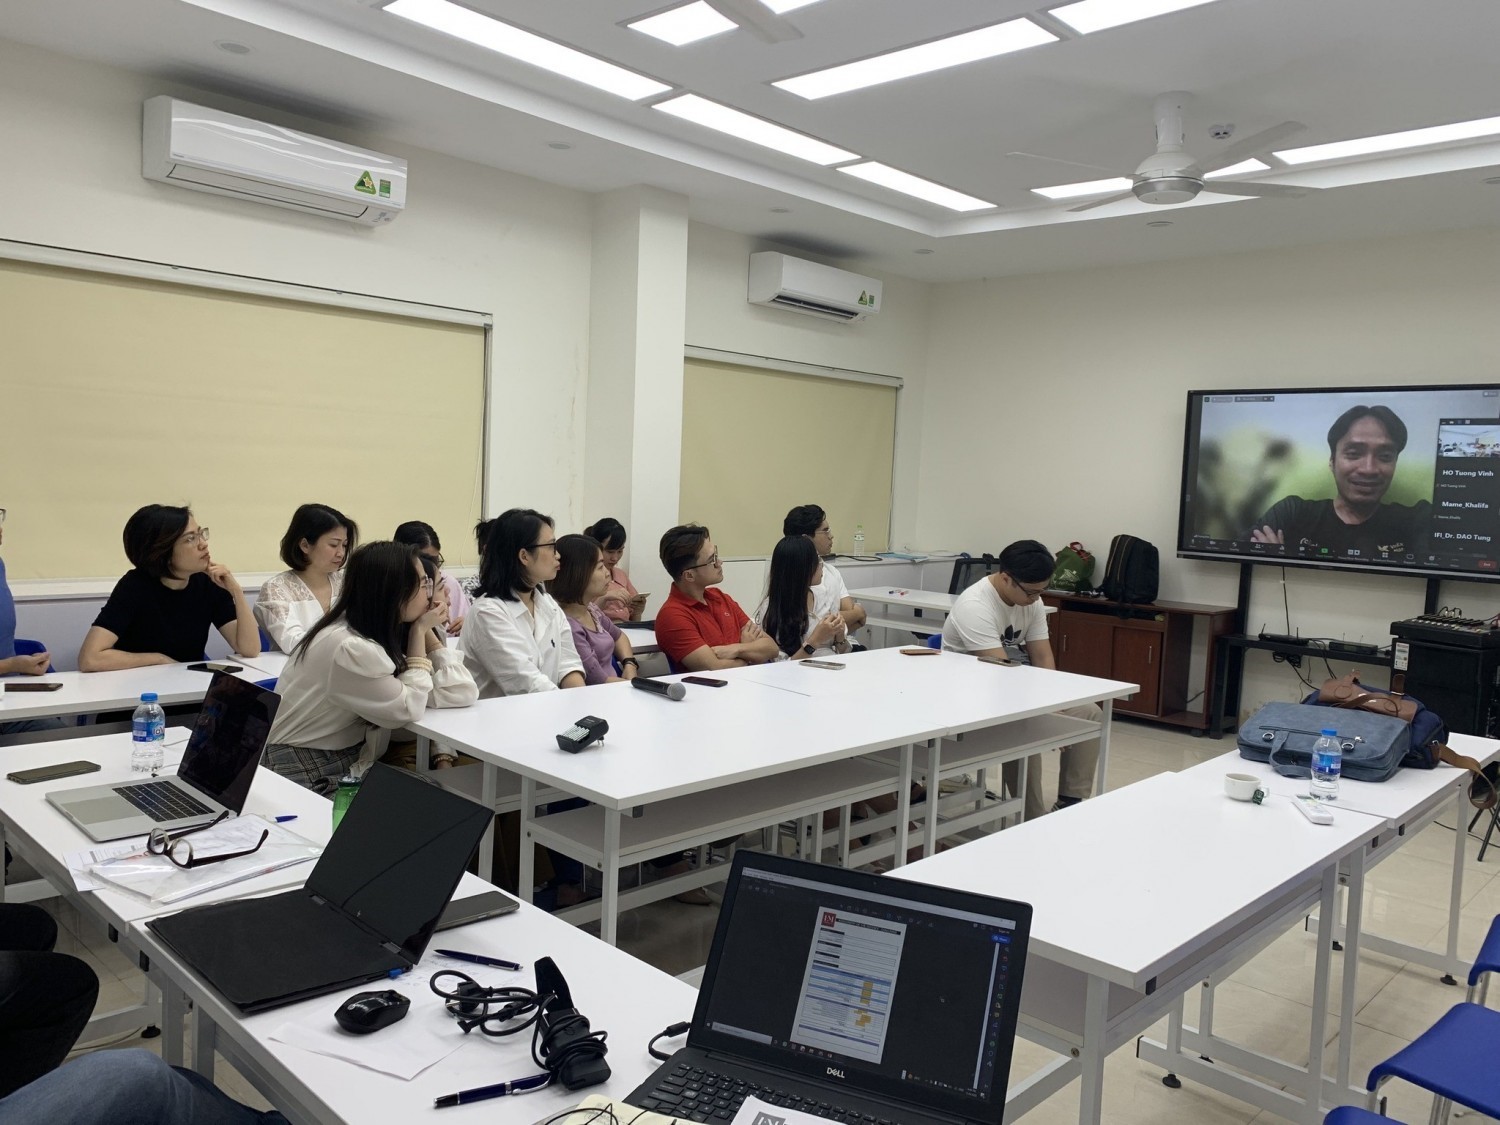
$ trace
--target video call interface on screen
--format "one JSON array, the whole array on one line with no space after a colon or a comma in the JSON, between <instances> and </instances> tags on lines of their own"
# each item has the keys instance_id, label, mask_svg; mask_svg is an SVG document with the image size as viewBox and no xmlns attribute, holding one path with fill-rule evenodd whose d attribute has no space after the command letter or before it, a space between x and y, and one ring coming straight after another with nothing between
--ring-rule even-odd
<instances>
[{"instance_id":1,"label":"video call interface on screen","mask_svg":"<svg viewBox=\"0 0 1500 1125\"><path fill-rule=\"evenodd\" d=\"M1229 557L1279 562L1398 568L1427 572L1495 576L1500 565L1500 386L1479 384L1463 387L1377 387L1351 390L1191 392L1189 396L1178 553L1191 557Z\"/></svg>"},{"instance_id":2,"label":"video call interface on screen","mask_svg":"<svg viewBox=\"0 0 1500 1125\"><path fill-rule=\"evenodd\" d=\"M827 1065L986 1101L1004 1090L1009 1044L1015 1033L1003 1016L1007 996L1019 985L1021 956L1013 956L1015 923L1008 919L928 907L892 898L868 898L858 893L747 870L712 985L708 1029L768 1048L782 1063L821 1077Z\"/></svg>"}]
</instances>

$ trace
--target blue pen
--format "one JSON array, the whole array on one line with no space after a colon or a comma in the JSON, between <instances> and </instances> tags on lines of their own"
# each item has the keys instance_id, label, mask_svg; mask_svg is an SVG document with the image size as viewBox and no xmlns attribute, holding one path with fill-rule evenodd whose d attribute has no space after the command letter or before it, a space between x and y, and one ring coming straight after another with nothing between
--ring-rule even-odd
<instances>
[{"instance_id":1,"label":"blue pen","mask_svg":"<svg viewBox=\"0 0 1500 1125\"><path fill-rule=\"evenodd\" d=\"M287 823L298 819L297 815L279 815L274 818L276 823Z\"/></svg>"},{"instance_id":2,"label":"blue pen","mask_svg":"<svg viewBox=\"0 0 1500 1125\"><path fill-rule=\"evenodd\" d=\"M520 971L523 967L518 963L482 955L446 949L437 949L434 951L440 955L459 960L482 965L501 968L513 971Z\"/></svg>"}]
</instances>

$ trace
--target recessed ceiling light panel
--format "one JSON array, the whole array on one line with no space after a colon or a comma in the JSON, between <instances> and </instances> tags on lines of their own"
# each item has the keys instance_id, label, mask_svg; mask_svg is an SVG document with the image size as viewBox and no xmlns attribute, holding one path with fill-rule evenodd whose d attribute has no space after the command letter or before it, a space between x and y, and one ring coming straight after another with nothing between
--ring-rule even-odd
<instances>
[{"instance_id":1,"label":"recessed ceiling light panel","mask_svg":"<svg viewBox=\"0 0 1500 1125\"><path fill-rule=\"evenodd\" d=\"M702 0L695 1L627 24L630 28L652 36L675 46L687 45L737 28L737 24L722 15Z\"/></svg>"},{"instance_id":2,"label":"recessed ceiling light panel","mask_svg":"<svg viewBox=\"0 0 1500 1125\"><path fill-rule=\"evenodd\" d=\"M960 212L976 211L995 207L993 203L964 194L877 162L871 161L842 167L837 170L886 188Z\"/></svg>"},{"instance_id":3,"label":"recessed ceiling light panel","mask_svg":"<svg viewBox=\"0 0 1500 1125\"><path fill-rule=\"evenodd\" d=\"M818 1L816 0L759 0L762 4L776 14L783 14L809 5Z\"/></svg>"},{"instance_id":4,"label":"recessed ceiling light panel","mask_svg":"<svg viewBox=\"0 0 1500 1125\"><path fill-rule=\"evenodd\" d=\"M667 92L672 88L653 79L445 0L396 0L383 11L470 42L508 57L624 98L637 100Z\"/></svg>"},{"instance_id":5,"label":"recessed ceiling light panel","mask_svg":"<svg viewBox=\"0 0 1500 1125\"><path fill-rule=\"evenodd\" d=\"M1213 0L1080 0L1052 9L1047 13L1081 34L1085 34L1202 5Z\"/></svg>"},{"instance_id":6,"label":"recessed ceiling light panel","mask_svg":"<svg viewBox=\"0 0 1500 1125\"><path fill-rule=\"evenodd\" d=\"M1477 139L1500 135L1500 117L1488 118L1329 143L1277 151L1273 155L1289 164L1297 165Z\"/></svg>"},{"instance_id":7,"label":"recessed ceiling light panel","mask_svg":"<svg viewBox=\"0 0 1500 1125\"><path fill-rule=\"evenodd\" d=\"M686 94L653 104L652 108L737 138L824 166L857 159L858 155L757 117L692 94Z\"/></svg>"},{"instance_id":8,"label":"recessed ceiling light panel","mask_svg":"<svg viewBox=\"0 0 1500 1125\"><path fill-rule=\"evenodd\" d=\"M1047 199L1056 201L1130 190L1133 180L1127 176L1089 181L1055 185L1030 189L1033 193L1041 195Z\"/></svg>"},{"instance_id":9,"label":"recessed ceiling light panel","mask_svg":"<svg viewBox=\"0 0 1500 1125\"><path fill-rule=\"evenodd\" d=\"M1006 22L792 78L775 81L773 85L807 99L816 99L993 57L1054 41L1059 38L1027 19L1015 19Z\"/></svg>"}]
</instances>

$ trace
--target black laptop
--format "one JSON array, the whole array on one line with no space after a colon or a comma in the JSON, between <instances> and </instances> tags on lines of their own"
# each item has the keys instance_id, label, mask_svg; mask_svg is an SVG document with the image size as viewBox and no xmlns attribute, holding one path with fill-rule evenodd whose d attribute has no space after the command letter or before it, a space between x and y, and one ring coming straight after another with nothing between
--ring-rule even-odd
<instances>
[{"instance_id":1,"label":"black laptop","mask_svg":"<svg viewBox=\"0 0 1500 1125\"><path fill-rule=\"evenodd\" d=\"M412 773L376 764L366 774L360 790L302 888L272 896L208 904L148 922L148 926L192 969L246 1014L340 991L408 970L418 962L493 813Z\"/></svg>"},{"instance_id":2,"label":"black laptop","mask_svg":"<svg viewBox=\"0 0 1500 1125\"><path fill-rule=\"evenodd\" d=\"M747 1095L836 1121L866 1125L999 1125L1003 1117L1031 919L1030 905L743 850L735 856L686 1045L628 1097L629 1104L685 1120L725 1125Z\"/></svg>"}]
</instances>

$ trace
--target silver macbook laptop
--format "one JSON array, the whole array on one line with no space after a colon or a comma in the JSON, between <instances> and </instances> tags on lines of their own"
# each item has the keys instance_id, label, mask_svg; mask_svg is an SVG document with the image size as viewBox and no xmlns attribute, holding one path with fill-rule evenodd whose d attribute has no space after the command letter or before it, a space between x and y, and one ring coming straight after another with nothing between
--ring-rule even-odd
<instances>
[{"instance_id":1,"label":"silver macbook laptop","mask_svg":"<svg viewBox=\"0 0 1500 1125\"><path fill-rule=\"evenodd\" d=\"M1030 931L1031 907L1022 903L742 850L735 856L686 1045L627 1097L629 1104L687 1121L726 1125L747 1096L852 1125L1001 1125Z\"/></svg>"},{"instance_id":2,"label":"silver macbook laptop","mask_svg":"<svg viewBox=\"0 0 1500 1125\"><path fill-rule=\"evenodd\" d=\"M95 841L106 841L144 834L157 827L173 830L210 822L224 810L237 814L242 810L280 701L279 695L228 674L216 673L204 700L176 776L49 792L46 799Z\"/></svg>"}]
</instances>

